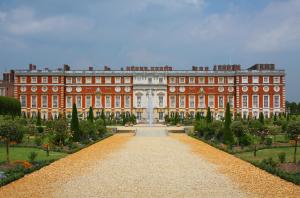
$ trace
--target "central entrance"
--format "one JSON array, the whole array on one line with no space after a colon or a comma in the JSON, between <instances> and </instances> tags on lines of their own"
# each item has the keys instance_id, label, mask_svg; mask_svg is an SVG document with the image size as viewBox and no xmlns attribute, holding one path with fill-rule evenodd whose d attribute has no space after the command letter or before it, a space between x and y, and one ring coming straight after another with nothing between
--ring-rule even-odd
<instances>
[{"instance_id":1,"label":"central entrance","mask_svg":"<svg viewBox=\"0 0 300 198\"><path fill-rule=\"evenodd\" d=\"M153 97L154 95L152 89L149 89L147 92L147 116L148 126L151 127L153 123Z\"/></svg>"}]
</instances>

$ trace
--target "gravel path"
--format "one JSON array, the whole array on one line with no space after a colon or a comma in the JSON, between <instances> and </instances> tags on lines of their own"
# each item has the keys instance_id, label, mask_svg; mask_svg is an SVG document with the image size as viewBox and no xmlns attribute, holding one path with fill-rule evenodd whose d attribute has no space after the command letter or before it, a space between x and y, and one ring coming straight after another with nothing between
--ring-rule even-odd
<instances>
[{"instance_id":1,"label":"gravel path","mask_svg":"<svg viewBox=\"0 0 300 198\"><path fill-rule=\"evenodd\" d=\"M155 132L148 128L139 128L135 137L130 134L118 134L56 162L47 167L42 169L0 189L0 197L117 197L251 197L285 197L296 197L299 192L299 187L272 176L234 157L209 146L183 134L174 134L167 136L164 128L155 127ZM268 193L270 191L275 193Z\"/></svg>"}]
</instances>

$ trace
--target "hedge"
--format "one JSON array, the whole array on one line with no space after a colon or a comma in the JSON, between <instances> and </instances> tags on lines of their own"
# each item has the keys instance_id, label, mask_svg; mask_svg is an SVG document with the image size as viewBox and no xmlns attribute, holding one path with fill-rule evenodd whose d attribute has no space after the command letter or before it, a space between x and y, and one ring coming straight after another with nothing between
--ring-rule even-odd
<instances>
[{"instance_id":1,"label":"hedge","mask_svg":"<svg viewBox=\"0 0 300 198\"><path fill-rule=\"evenodd\" d=\"M0 115L5 115L20 116L21 114L21 106L20 101L14 98L2 96L0 96Z\"/></svg>"}]
</instances>

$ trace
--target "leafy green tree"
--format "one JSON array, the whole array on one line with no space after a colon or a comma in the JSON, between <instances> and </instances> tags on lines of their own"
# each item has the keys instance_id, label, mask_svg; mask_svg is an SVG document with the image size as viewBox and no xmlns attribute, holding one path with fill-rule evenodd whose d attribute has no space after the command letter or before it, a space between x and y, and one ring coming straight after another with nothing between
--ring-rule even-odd
<instances>
[{"instance_id":1,"label":"leafy green tree","mask_svg":"<svg viewBox=\"0 0 300 198\"><path fill-rule=\"evenodd\" d=\"M37 126L41 126L41 114L39 110L38 112L36 124Z\"/></svg>"},{"instance_id":2,"label":"leafy green tree","mask_svg":"<svg viewBox=\"0 0 300 198\"><path fill-rule=\"evenodd\" d=\"M207 108L206 121L207 123L211 123L212 121L212 117L210 107Z\"/></svg>"},{"instance_id":3,"label":"leafy green tree","mask_svg":"<svg viewBox=\"0 0 300 198\"><path fill-rule=\"evenodd\" d=\"M100 116L100 117L104 122L105 127L106 125L106 118L104 109L102 109Z\"/></svg>"},{"instance_id":4,"label":"leafy green tree","mask_svg":"<svg viewBox=\"0 0 300 198\"><path fill-rule=\"evenodd\" d=\"M83 120L81 121L80 122L80 127L81 139L86 140L89 138L91 138L95 140L96 138L97 140L96 133L96 129L94 123L89 121L90 120Z\"/></svg>"},{"instance_id":5,"label":"leafy green tree","mask_svg":"<svg viewBox=\"0 0 300 198\"><path fill-rule=\"evenodd\" d=\"M66 141L69 136L68 129L68 124L66 120L62 119L58 120L53 121L53 127L52 131L50 135L50 140L53 144L62 146L65 145L66 145Z\"/></svg>"},{"instance_id":6,"label":"leafy green tree","mask_svg":"<svg viewBox=\"0 0 300 198\"><path fill-rule=\"evenodd\" d=\"M196 112L195 119L196 121L200 121L201 117L200 112Z\"/></svg>"},{"instance_id":7,"label":"leafy green tree","mask_svg":"<svg viewBox=\"0 0 300 198\"><path fill-rule=\"evenodd\" d=\"M13 117L22 115L21 114L21 106L20 101L14 98L10 97L0 96L0 115L11 115Z\"/></svg>"},{"instance_id":8,"label":"leafy green tree","mask_svg":"<svg viewBox=\"0 0 300 198\"><path fill-rule=\"evenodd\" d=\"M103 119L100 118L96 120L95 123L95 128L97 132L100 137L103 137L107 130L106 131L106 127Z\"/></svg>"},{"instance_id":9,"label":"leafy green tree","mask_svg":"<svg viewBox=\"0 0 300 198\"><path fill-rule=\"evenodd\" d=\"M89 111L88 118L87 119L91 122L95 121L94 120L93 108L90 106Z\"/></svg>"},{"instance_id":10,"label":"leafy green tree","mask_svg":"<svg viewBox=\"0 0 300 198\"><path fill-rule=\"evenodd\" d=\"M18 131L17 128L16 123L11 120L6 120L5 122L1 122L0 125L0 139L3 139L5 141L6 147L6 159L8 163L10 162L9 151L9 146L11 141L15 141L14 140L16 136Z\"/></svg>"},{"instance_id":11,"label":"leafy green tree","mask_svg":"<svg viewBox=\"0 0 300 198\"><path fill-rule=\"evenodd\" d=\"M74 141L80 141L81 136L79 127L79 123L77 109L75 102L73 105L72 113L71 126L71 130L73 137Z\"/></svg>"},{"instance_id":12,"label":"leafy green tree","mask_svg":"<svg viewBox=\"0 0 300 198\"><path fill-rule=\"evenodd\" d=\"M238 145L240 145L241 140L245 134L245 128L242 122L240 121L233 121L231 125L231 129L235 136L237 137L238 141Z\"/></svg>"},{"instance_id":13,"label":"leafy green tree","mask_svg":"<svg viewBox=\"0 0 300 198\"><path fill-rule=\"evenodd\" d=\"M231 145L234 143L234 137L230 127L231 125L232 120L231 119L230 104L228 103L227 102L225 115L224 130L224 143Z\"/></svg>"},{"instance_id":14,"label":"leafy green tree","mask_svg":"<svg viewBox=\"0 0 300 198\"><path fill-rule=\"evenodd\" d=\"M288 124L287 131L289 135L290 139L295 141L294 154L294 163L296 163L296 159L297 151L298 142L300 139L300 121L292 121Z\"/></svg>"},{"instance_id":15,"label":"leafy green tree","mask_svg":"<svg viewBox=\"0 0 300 198\"><path fill-rule=\"evenodd\" d=\"M260 123L264 125L264 116L262 112L260 112L259 117L259 121L262 122Z\"/></svg>"}]
</instances>

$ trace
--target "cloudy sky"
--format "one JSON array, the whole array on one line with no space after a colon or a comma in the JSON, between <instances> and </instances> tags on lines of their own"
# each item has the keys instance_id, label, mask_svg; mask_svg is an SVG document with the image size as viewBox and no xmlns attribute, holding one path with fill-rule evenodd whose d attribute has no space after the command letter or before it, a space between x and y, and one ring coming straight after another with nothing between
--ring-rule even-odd
<instances>
[{"instance_id":1,"label":"cloudy sky","mask_svg":"<svg viewBox=\"0 0 300 198\"><path fill-rule=\"evenodd\" d=\"M256 63L275 63L277 68L286 69L287 75L287 100L300 101L299 85L300 81L300 11L300 0L157 0L90 0L86 1L78 0L42 0L0 0L0 72L6 71L13 68L25 68L30 63L34 63L40 68L56 68L66 63L75 68L94 66L99 69L108 64L113 68L129 65L171 65L179 69L189 68L193 65L207 65L235 63L240 64L245 68Z\"/></svg>"}]
</instances>

